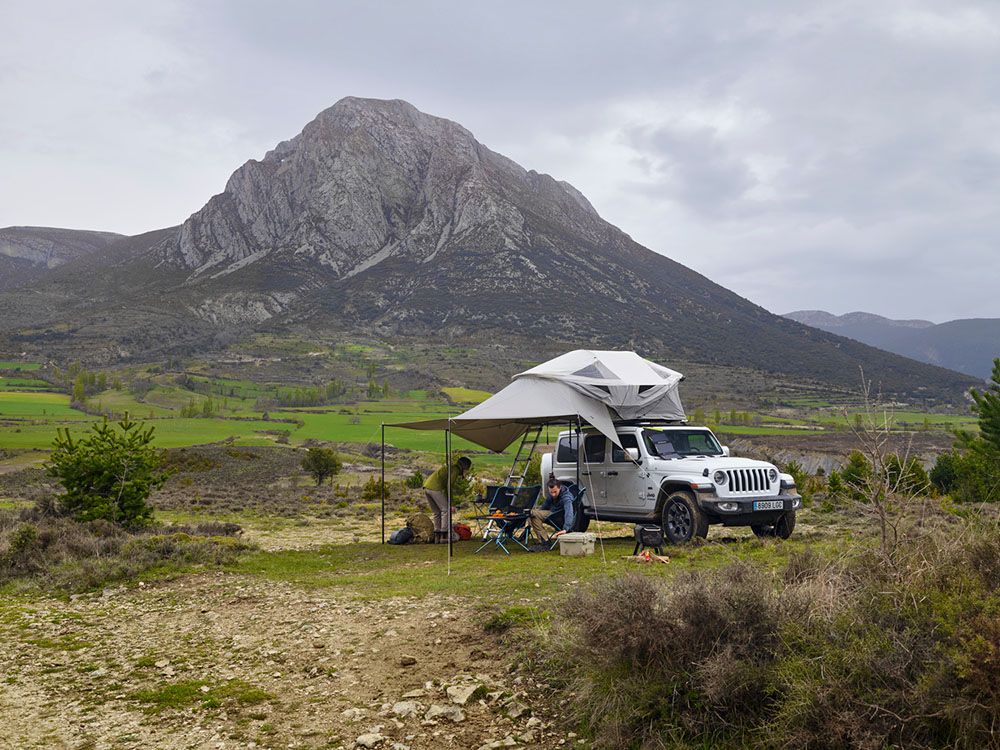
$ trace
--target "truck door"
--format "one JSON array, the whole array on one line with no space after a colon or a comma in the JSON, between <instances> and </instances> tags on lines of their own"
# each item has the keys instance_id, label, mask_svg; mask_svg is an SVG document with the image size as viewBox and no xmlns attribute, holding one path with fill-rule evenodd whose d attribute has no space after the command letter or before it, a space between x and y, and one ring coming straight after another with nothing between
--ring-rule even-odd
<instances>
[{"instance_id":1,"label":"truck door","mask_svg":"<svg viewBox=\"0 0 1000 750\"><path fill-rule=\"evenodd\" d=\"M607 440L604 435L588 435L584 442L584 453L581 457L580 465L581 485L588 487L590 501L586 504L590 507L597 505L598 513L602 507L608 507L609 499L605 465Z\"/></svg>"},{"instance_id":2,"label":"truck door","mask_svg":"<svg viewBox=\"0 0 1000 750\"><path fill-rule=\"evenodd\" d=\"M623 447L612 445L609 460L606 467L609 501L609 505L617 506L624 510L641 511L646 506L646 471L641 465L637 466L626 454L624 449L635 448L640 450L640 456L643 455L635 433L619 433L618 437Z\"/></svg>"}]
</instances>

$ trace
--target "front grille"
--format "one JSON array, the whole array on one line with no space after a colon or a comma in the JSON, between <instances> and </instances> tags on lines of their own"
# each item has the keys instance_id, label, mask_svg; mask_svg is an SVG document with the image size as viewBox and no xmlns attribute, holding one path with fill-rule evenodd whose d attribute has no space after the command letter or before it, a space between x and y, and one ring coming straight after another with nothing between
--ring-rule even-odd
<instances>
[{"instance_id":1,"label":"front grille","mask_svg":"<svg viewBox=\"0 0 1000 750\"><path fill-rule=\"evenodd\" d=\"M758 468L732 469L726 470L728 487L730 494L770 493L772 485L768 477L768 469Z\"/></svg>"}]
</instances>

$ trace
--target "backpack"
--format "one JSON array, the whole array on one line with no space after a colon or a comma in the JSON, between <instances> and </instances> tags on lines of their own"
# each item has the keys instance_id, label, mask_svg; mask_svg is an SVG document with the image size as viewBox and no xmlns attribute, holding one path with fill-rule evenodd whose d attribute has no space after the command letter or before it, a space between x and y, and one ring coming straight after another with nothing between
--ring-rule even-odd
<instances>
[{"instance_id":1,"label":"backpack","mask_svg":"<svg viewBox=\"0 0 1000 750\"><path fill-rule=\"evenodd\" d=\"M434 527L433 523L428 515L421 513L417 513L408 517L406 523L413 536L412 541L415 543L434 543Z\"/></svg>"},{"instance_id":2,"label":"backpack","mask_svg":"<svg viewBox=\"0 0 1000 750\"><path fill-rule=\"evenodd\" d=\"M461 523L457 523L453 525L453 530L458 536L461 541L469 541L472 537L472 530L467 524Z\"/></svg>"},{"instance_id":3,"label":"backpack","mask_svg":"<svg viewBox=\"0 0 1000 750\"><path fill-rule=\"evenodd\" d=\"M408 526L394 532L389 538L388 544L401 545L410 543L413 539L413 531Z\"/></svg>"}]
</instances>

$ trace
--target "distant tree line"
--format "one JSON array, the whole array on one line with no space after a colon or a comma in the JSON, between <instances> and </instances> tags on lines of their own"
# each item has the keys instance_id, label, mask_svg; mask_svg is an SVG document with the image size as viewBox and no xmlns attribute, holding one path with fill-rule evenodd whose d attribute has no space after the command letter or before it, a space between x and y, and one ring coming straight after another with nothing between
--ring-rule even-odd
<instances>
[{"instance_id":1,"label":"distant tree line","mask_svg":"<svg viewBox=\"0 0 1000 750\"><path fill-rule=\"evenodd\" d=\"M75 362L63 369L53 366L38 374L46 381L70 395L72 404L77 405L85 404L88 398L104 391L110 387L119 390L123 387L121 381L117 376L109 377L108 373L89 370L81 362Z\"/></svg>"}]
</instances>

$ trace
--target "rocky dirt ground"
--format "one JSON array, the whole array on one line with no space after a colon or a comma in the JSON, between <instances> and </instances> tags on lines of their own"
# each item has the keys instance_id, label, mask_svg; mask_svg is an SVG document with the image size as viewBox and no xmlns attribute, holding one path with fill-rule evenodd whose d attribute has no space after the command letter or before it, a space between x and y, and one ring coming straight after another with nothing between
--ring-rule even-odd
<instances>
[{"instance_id":1,"label":"rocky dirt ground","mask_svg":"<svg viewBox=\"0 0 1000 750\"><path fill-rule=\"evenodd\" d=\"M470 603L436 596L368 602L227 573L209 573L70 597L5 602L0 611L0 748L343 748L366 747L393 748L569 747L584 743L557 726L542 685L510 671L497 639L483 631L480 614Z\"/></svg>"}]
</instances>

